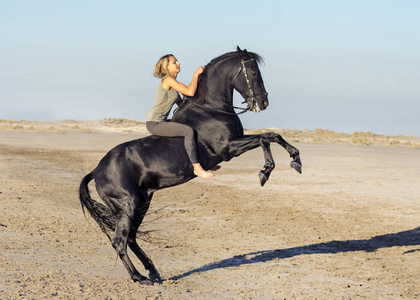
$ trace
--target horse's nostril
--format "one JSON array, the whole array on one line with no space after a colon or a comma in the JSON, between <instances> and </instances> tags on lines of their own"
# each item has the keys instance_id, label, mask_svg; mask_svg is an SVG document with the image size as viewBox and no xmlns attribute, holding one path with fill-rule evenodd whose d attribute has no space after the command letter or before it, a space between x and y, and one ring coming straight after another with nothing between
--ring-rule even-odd
<instances>
[{"instance_id":1,"label":"horse's nostril","mask_svg":"<svg viewBox=\"0 0 420 300\"><path fill-rule=\"evenodd\" d=\"M266 108L268 105L268 101L264 100L263 103Z\"/></svg>"}]
</instances>

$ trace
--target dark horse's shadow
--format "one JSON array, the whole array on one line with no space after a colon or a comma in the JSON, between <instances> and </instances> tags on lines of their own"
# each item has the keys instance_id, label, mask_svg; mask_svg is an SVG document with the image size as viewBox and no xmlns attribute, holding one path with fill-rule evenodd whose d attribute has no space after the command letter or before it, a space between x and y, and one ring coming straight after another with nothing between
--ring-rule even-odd
<instances>
[{"instance_id":1,"label":"dark horse's shadow","mask_svg":"<svg viewBox=\"0 0 420 300\"><path fill-rule=\"evenodd\" d=\"M315 244L304 246L282 249L260 251L239 255L197 268L171 278L169 280L177 280L186 277L195 273L199 273L229 267L237 267L243 265L270 261L276 259L283 259L305 254L307 255L316 254L330 254L359 251L372 252L382 248L389 248L399 246L416 246L420 245L420 226L415 229L373 237L367 240L330 241L332 242ZM403 254L420 251L419 249L404 252Z\"/></svg>"}]
</instances>

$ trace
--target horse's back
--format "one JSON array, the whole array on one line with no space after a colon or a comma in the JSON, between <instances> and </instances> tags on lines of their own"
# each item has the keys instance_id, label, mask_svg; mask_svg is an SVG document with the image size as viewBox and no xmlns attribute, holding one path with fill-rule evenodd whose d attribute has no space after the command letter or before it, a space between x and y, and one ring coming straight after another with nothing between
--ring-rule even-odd
<instances>
[{"instance_id":1,"label":"horse's back","mask_svg":"<svg viewBox=\"0 0 420 300\"><path fill-rule=\"evenodd\" d=\"M103 157L94 171L94 175L96 183L97 189L103 186L107 186L112 189L118 189L121 184L125 188L131 188L136 189L139 187L147 189L157 189L178 184L184 182L192 177L192 167L185 150L183 138L179 137L162 137L150 135L146 137L122 143L116 146L112 149Z\"/></svg>"}]
</instances>

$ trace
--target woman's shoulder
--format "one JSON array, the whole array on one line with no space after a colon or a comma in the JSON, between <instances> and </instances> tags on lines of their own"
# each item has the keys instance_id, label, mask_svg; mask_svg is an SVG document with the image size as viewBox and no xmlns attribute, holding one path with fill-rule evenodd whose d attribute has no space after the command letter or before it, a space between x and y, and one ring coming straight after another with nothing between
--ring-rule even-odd
<instances>
[{"instance_id":1,"label":"woman's shoulder","mask_svg":"<svg viewBox=\"0 0 420 300\"><path fill-rule=\"evenodd\" d=\"M164 77L163 77L161 81L161 86L166 90L170 90L173 86L174 83L177 83L176 79L173 77L168 75Z\"/></svg>"}]
</instances>

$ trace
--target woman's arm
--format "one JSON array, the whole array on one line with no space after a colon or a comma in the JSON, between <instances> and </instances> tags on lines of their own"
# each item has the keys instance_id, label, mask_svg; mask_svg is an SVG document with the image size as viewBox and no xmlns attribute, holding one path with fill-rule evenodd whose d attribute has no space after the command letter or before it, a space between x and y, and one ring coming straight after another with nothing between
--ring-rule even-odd
<instances>
[{"instance_id":1,"label":"woman's arm","mask_svg":"<svg viewBox=\"0 0 420 300\"><path fill-rule=\"evenodd\" d=\"M186 96L194 96L195 93L197 88L198 80L199 75L203 72L205 67L201 65L196 71L193 76L191 83L187 86L182 83L178 82L174 77L170 76L166 77L162 82L162 87L168 90L172 88L178 92Z\"/></svg>"}]
</instances>

